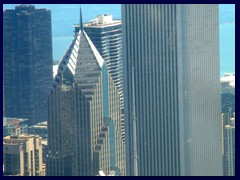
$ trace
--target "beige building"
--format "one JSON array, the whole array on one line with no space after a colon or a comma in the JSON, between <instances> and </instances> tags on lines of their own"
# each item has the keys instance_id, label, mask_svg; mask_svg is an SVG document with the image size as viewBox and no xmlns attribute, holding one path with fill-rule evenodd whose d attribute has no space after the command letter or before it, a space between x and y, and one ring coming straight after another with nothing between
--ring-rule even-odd
<instances>
[{"instance_id":1,"label":"beige building","mask_svg":"<svg viewBox=\"0 0 240 180\"><path fill-rule=\"evenodd\" d=\"M109 73L105 62L84 30L80 29L60 62L58 66L58 72L55 78L54 85L48 100L48 144L47 167L47 175L54 176L96 176L100 170L107 174L113 171L118 175L125 175L126 168L125 161L125 147L123 135L123 128L121 122L121 98L116 85Z\"/></svg>"},{"instance_id":2,"label":"beige building","mask_svg":"<svg viewBox=\"0 0 240 180\"><path fill-rule=\"evenodd\" d=\"M41 176L45 174L42 169L43 165L42 160L42 141L41 143L42 138L40 136L36 135L20 134L22 135L7 136L3 138L3 159L4 171L4 175L10 175L31 176Z\"/></svg>"}]
</instances>

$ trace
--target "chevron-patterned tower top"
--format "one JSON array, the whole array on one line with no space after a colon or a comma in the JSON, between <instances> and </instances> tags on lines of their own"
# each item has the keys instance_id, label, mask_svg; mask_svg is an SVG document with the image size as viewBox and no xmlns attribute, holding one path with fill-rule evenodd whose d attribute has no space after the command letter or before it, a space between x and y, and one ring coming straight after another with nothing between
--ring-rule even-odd
<instances>
[{"instance_id":1,"label":"chevron-patterned tower top","mask_svg":"<svg viewBox=\"0 0 240 180\"><path fill-rule=\"evenodd\" d=\"M47 175L75 175L80 176L97 175L98 171L102 170L108 174L113 169L117 175L125 175L125 145L122 138L121 111L120 95L116 86L109 73L105 62L95 47L85 31L80 29L76 34L72 42L59 63L57 75L55 77L53 88L48 100L48 112L49 152Z\"/></svg>"}]
</instances>

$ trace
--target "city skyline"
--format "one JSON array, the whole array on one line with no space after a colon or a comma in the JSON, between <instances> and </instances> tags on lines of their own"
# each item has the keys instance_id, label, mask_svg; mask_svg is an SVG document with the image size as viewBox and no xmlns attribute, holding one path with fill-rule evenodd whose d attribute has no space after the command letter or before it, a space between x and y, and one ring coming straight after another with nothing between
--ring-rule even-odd
<instances>
[{"instance_id":1,"label":"city skyline","mask_svg":"<svg viewBox=\"0 0 240 180\"><path fill-rule=\"evenodd\" d=\"M58 62L62 56L62 52L66 50L71 42L73 34L72 27L79 22L78 18L79 4L68 4L68 6L61 4L34 4L40 8L48 8L52 11L53 49L53 59ZM219 7L220 39L220 57L221 77L223 77L225 73L235 73L235 4L220 4ZM113 15L113 19L121 19L121 12L119 4L82 4L82 9L84 14L83 19L83 23L88 22L99 14L108 14ZM10 8L14 8L15 4L4 4L2 9Z\"/></svg>"},{"instance_id":2,"label":"city skyline","mask_svg":"<svg viewBox=\"0 0 240 180\"><path fill-rule=\"evenodd\" d=\"M61 29L57 32L52 26L57 22L50 9L53 5L35 5L23 4L3 11L3 60L4 64L3 99L3 128L4 132L3 173L7 176L94 176L98 175L137 176L235 176L235 73L226 73L220 79L220 60L222 47L220 26L235 28L235 23L229 23L233 17L220 18L219 9L225 5L206 4L121 4L120 18L108 13L96 14L101 11L109 12L117 9L115 5L103 5L94 10L90 8L85 20L95 13L95 17L83 22L85 14L80 5L70 5L69 9L62 5L58 4L53 12L62 7L60 14L66 13L67 17L59 16L57 20L62 20L61 25L66 26L66 18L72 26ZM59 47L54 39L64 32L71 33L71 42L64 48L64 38L59 38ZM59 63L53 61L53 48L62 54ZM231 59L236 46L229 51L229 47L225 49ZM68 13L70 9L74 12L78 6L77 22L74 13Z\"/></svg>"}]
</instances>

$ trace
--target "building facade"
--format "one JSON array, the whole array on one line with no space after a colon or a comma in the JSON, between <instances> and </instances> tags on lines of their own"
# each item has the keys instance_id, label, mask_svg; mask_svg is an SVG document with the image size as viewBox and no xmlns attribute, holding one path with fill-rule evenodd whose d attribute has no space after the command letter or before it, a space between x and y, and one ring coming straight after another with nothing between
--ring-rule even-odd
<instances>
[{"instance_id":1,"label":"building facade","mask_svg":"<svg viewBox=\"0 0 240 180\"><path fill-rule=\"evenodd\" d=\"M20 134L22 135L16 135L8 136L3 138L3 160L4 170L3 174L6 175L10 175L31 176L44 176L45 172L42 170L43 166L42 159L42 150L41 137L36 135Z\"/></svg>"},{"instance_id":2,"label":"building facade","mask_svg":"<svg viewBox=\"0 0 240 180\"><path fill-rule=\"evenodd\" d=\"M49 151L47 161L47 175L70 176L90 176L97 175L100 169L109 174L112 169L119 175L125 175L125 146L122 139L121 112L121 108L120 95L117 88L108 72L105 62L91 41L86 32L80 29L59 64L54 86L48 100L48 149Z\"/></svg>"},{"instance_id":3,"label":"building facade","mask_svg":"<svg viewBox=\"0 0 240 180\"><path fill-rule=\"evenodd\" d=\"M118 91L120 95L121 105L122 132L124 138L125 129L124 128L124 98L123 94L122 67L122 24L120 20L113 20L112 15L108 15L104 14L103 15L99 15L94 19L89 22L84 24L84 29L93 43L96 48L106 63L108 70L108 71L117 87Z\"/></svg>"},{"instance_id":4,"label":"building facade","mask_svg":"<svg viewBox=\"0 0 240 180\"><path fill-rule=\"evenodd\" d=\"M224 125L224 131L223 129L224 135L223 133L224 149L223 162L224 172L224 176L235 176L235 114L234 112L234 117L230 119L227 125Z\"/></svg>"},{"instance_id":5,"label":"building facade","mask_svg":"<svg viewBox=\"0 0 240 180\"><path fill-rule=\"evenodd\" d=\"M29 119L29 122L33 124L40 121L46 120L47 116L47 111L46 107L47 101L47 95L48 95L52 85L52 45L51 22L51 11L44 9L35 9L35 7L31 5L20 5L11 10L7 10L3 11L3 68L4 84L3 82L4 90L4 112L6 117L20 117Z\"/></svg>"},{"instance_id":6,"label":"building facade","mask_svg":"<svg viewBox=\"0 0 240 180\"><path fill-rule=\"evenodd\" d=\"M223 150L223 160L224 176L235 176L235 74L227 73L226 72L223 78L222 76L220 80L221 82L221 104L222 108L221 109L222 115L222 119L223 127L222 125L223 131L223 136L222 134L224 147Z\"/></svg>"},{"instance_id":7,"label":"building facade","mask_svg":"<svg viewBox=\"0 0 240 180\"><path fill-rule=\"evenodd\" d=\"M226 125L225 128L224 151L224 175L227 176L235 176L235 125Z\"/></svg>"},{"instance_id":8,"label":"building facade","mask_svg":"<svg viewBox=\"0 0 240 180\"><path fill-rule=\"evenodd\" d=\"M27 125L28 119L11 118L8 118L4 117L3 120L3 137L11 135L17 135L24 134L28 134L28 123Z\"/></svg>"},{"instance_id":9,"label":"building facade","mask_svg":"<svg viewBox=\"0 0 240 180\"><path fill-rule=\"evenodd\" d=\"M152 175L165 176L169 176L188 175L192 176L201 175L222 175L222 159L221 142L220 102L219 69L219 50L218 5L160 4L124 4L122 8L123 36L123 70L125 105L126 141L127 175L133 175L134 164L133 163L133 116L132 114L134 105L136 110L138 169L139 175L154 176ZM133 77L135 80L135 91L132 93L132 85ZM136 97L133 105L132 96ZM134 73L131 72L134 67Z\"/></svg>"}]
</instances>

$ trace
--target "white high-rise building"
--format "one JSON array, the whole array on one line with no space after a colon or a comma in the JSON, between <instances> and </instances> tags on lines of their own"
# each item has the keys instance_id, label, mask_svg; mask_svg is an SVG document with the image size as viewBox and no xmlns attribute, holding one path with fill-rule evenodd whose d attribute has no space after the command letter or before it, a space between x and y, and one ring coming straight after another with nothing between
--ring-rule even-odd
<instances>
[{"instance_id":1,"label":"white high-rise building","mask_svg":"<svg viewBox=\"0 0 240 180\"><path fill-rule=\"evenodd\" d=\"M221 147L220 99L219 66L219 28L218 5L204 4L123 4L122 9L123 37L123 69L125 109L126 137L127 175L133 175L133 140L132 101L132 96L135 95L136 99L135 105L137 122L137 139L138 169L139 175L159 175L166 176L189 175L197 176L198 175L223 175ZM134 65L135 91L132 93L132 76L131 69Z\"/></svg>"}]
</instances>

